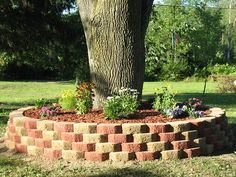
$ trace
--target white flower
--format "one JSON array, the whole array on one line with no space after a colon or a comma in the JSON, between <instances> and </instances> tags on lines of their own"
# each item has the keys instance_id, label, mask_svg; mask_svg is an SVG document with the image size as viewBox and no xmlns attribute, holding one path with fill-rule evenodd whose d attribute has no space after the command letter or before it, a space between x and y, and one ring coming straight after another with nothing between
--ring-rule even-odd
<instances>
[{"instance_id":1,"label":"white flower","mask_svg":"<svg viewBox=\"0 0 236 177\"><path fill-rule=\"evenodd\" d=\"M113 99L113 97L112 96L108 96L107 99L108 100Z\"/></svg>"},{"instance_id":2,"label":"white flower","mask_svg":"<svg viewBox=\"0 0 236 177\"><path fill-rule=\"evenodd\" d=\"M236 86L236 80L233 82L234 86Z\"/></svg>"}]
</instances>

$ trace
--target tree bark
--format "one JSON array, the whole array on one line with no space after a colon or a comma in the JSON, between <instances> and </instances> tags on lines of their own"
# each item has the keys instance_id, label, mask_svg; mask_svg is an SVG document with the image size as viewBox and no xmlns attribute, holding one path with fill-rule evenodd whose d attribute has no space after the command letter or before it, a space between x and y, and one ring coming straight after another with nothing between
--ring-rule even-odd
<instances>
[{"instance_id":1,"label":"tree bark","mask_svg":"<svg viewBox=\"0 0 236 177\"><path fill-rule=\"evenodd\" d=\"M91 80L96 86L95 91L94 108L98 108L102 107L102 104L106 97L115 92L122 87L137 89L140 94L142 93L144 75L145 61L145 52L144 41L153 2L153 0L77 0L79 10L85 33L88 51Z\"/></svg>"}]
</instances>

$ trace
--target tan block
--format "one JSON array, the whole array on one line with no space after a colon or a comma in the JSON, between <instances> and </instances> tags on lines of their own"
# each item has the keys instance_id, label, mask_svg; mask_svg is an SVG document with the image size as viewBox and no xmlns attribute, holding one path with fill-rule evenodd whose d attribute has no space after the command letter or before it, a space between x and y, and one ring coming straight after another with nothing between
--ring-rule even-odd
<instances>
[{"instance_id":1,"label":"tan block","mask_svg":"<svg viewBox=\"0 0 236 177\"><path fill-rule=\"evenodd\" d=\"M69 161L73 161L84 158L84 152L80 152L71 150L62 150L62 158Z\"/></svg>"},{"instance_id":2,"label":"tan block","mask_svg":"<svg viewBox=\"0 0 236 177\"><path fill-rule=\"evenodd\" d=\"M131 160L134 160L135 159L135 155L134 153L124 152L112 152L109 154L110 160L117 162L121 161L124 162Z\"/></svg>"},{"instance_id":3,"label":"tan block","mask_svg":"<svg viewBox=\"0 0 236 177\"><path fill-rule=\"evenodd\" d=\"M216 124L211 126L211 131L212 133L216 133L220 131L221 131L221 125L220 124Z\"/></svg>"},{"instance_id":4,"label":"tan block","mask_svg":"<svg viewBox=\"0 0 236 177\"><path fill-rule=\"evenodd\" d=\"M163 141L158 141L160 142L153 142L147 143L147 150L152 152L159 151L163 151L169 149L169 147L168 143Z\"/></svg>"},{"instance_id":5,"label":"tan block","mask_svg":"<svg viewBox=\"0 0 236 177\"><path fill-rule=\"evenodd\" d=\"M96 152L103 153L114 152L119 151L121 150L121 146L120 144L108 143L97 143L96 146Z\"/></svg>"},{"instance_id":6,"label":"tan block","mask_svg":"<svg viewBox=\"0 0 236 177\"><path fill-rule=\"evenodd\" d=\"M45 120L41 120L43 121L37 121L37 128L38 130L47 131L53 131L54 129L54 125L55 121Z\"/></svg>"},{"instance_id":7,"label":"tan block","mask_svg":"<svg viewBox=\"0 0 236 177\"><path fill-rule=\"evenodd\" d=\"M97 123L77 123L75 124L74 125L74 132L77 133L86 133L84 134L96 133L97 131Z\"/></svg>"},{"instance_id":8,"label":"tan block","mask_svg":"<svg viewBox=\"0 0 236 177\"><path fill-rule=\"evenodd\" d=\"M21 144L29 146L31 146L35 145L35 139L31 137L26 136L22 136L21 139Z\"/></svg>"},{"instance_id":9,"label":"tan block","mask_svg":"<svg viewBox=\"0 0 236 177\"><path fill-rule=\"evenodd\" d=\"M41 156L44 152L43 148L41 148L34 146L28 146L27 149L29 155L36 156Z\"/></svg>"},{"instance_id":10,"label":"tan block","mask_svg":"<svg viewBox=\"0 0 236 177\"><path fill-rule=\"evenodd\" d=\"M196 130L192 130L190 131L186 131L181 133L182 137L186 140L193 140L197 138L198 138L198 131Z\"/></svg>"},{"instance_id":11,"label":"tan block","mask_svg":"<svg viewBox=\"0 0 236 177\"><path fill-rule=\"evenodd\" d=\"M182 151L180 150L165 150L167 151L162 151L161 154L162 155L162 159L166 160L179 159L182 157Z\"/></svg>"},{"instance_id":12,"label":"tan block","mask_svg":"<svg viewBox=\"0 0 236 177\"><path fill-rule=\"evenodd\" d=\"M28 118L21 116L23 117L14 117L13 120L13 125L16 127L24 127L25 118L26 119Z\"/></svg>"},{"instance_id":13,"label":"tan block","mask_svg":"<svg viewBox=\"0 0 236 177\"><path fill-rule=\"evenodd\" d=\"M4 142L6 147L11 150L14 150L15 148L16 143L9 140L7 140Z\"/></svg>"},{"instance_id":14,"label":"tan block","mask_svg":"<svg viewBox=\"0 0 236 177\"><path fill-rule=\"evenodd\" d=\"M214 108L210 108L209 110L214 112L215 111L220 111L224 110L218 107L212 107Z\"/></svg>"},{"instance_id":15,"label":"tan block","mask_svg":"<svg viewBox=\"0 0 236 177\"><path fill-rule=\"evenodd\" d=\"M219 132L216 132L217 137L220 141L221 140L225 138L225 131L218 131Z\"/></svg>"},{"instance_id":16,"label":"tan block","mask_svg":"<svg viewBox=\"0 0 236 177\"><path fill-rule=\"evenodd\" d=\"M27 136L27 129L26 129L22 127L15 127L16 134L20 136Z\"/></svg>"},{"instance_id":17,"label":"tan block","mask_svg":"<svg viewBox=\"0 0 236 177\"><path fill-rule=\"evenodd\" d=\"M190 123L182 121L177 121L179 122L171 122L169 123L171 127L171 128L173 131L174 132L180 132L189 131L190 129Z\"/></svg>"},{"instance_id":18,"label":"tan block","mask_svg":"<svg viewBox=\"0 0 236 177\"><path fill-rule=\"evenodd\" d=\"M122 123L122 128L123 134L134 134L143 133L147 133L148 131L148 126L146 124L142 123L124 123L123 125Z\"/></svg>"},{"instance_id":19,"label":"tan block","mask_svg":"<svg viewBox=\"0 0 236 177\"><path fill-rule=\"evenodd\" d=\"M206 138L204 137L202 138L200 138L194 139L192 143L192 147L204 147L206 144Z\"/></svg>"},{"instance_id":20,"label":"tan block","mask_svg":"<svg viewBox=\"0 0 236 177\"><path fill-rule=\"evenodd\" d=\"M33 106L29 106L27 107L20 108L16 111L27 111L25 110L36 108Z\"/></svg>"},{"instance_id":21,"label":"tan block","mask_svg":"<svg viewBox=\"0 0 236 177\"><path fill-rule=\"evenodd\" d=\"M140 134L133 134L134 142L135 143L145 143L150 142L157 141L157 136L156 134L148 133L144 133Z\"/></svg>"},{"instance_id":22,"label":"tan block","mask_svg":"<svg viewBox=\"0 0 236 177\"><path fill-rule=\"evenodd\" d=\"M107 135L99 134L83 134L83 142L86 143L98 143L107 142L108 137Z\"/></svg>"},{"instance_id":23,"label":"tan block","mask_svg":"<svg viewBox=\"0 0 236 177\"><path fill-rule=\"evenodd\" d=\"M214 145L212 144L208 144L202 147L201 148L201 154L205 155L209 155L213 153L214 149Z\"/></svg>"},{"instance_id":24,"label":"tan block","mask_svg":"<svg viewBox=\"0 0 236 177\"><path fill-rule=\"evenodd\" d=\"M43 131L43 139L48 140L59 140L60 138L60 133L55 131Z\"/></svg>"},{"instance_id":25,"label":"tan block","mask_svg":"<svg viewBox=\"0 0 236 177\"><path fill-rule=\"evenodd\" d=\"M10 112L9 116L11 117L15 117L13 118L18 117L25 117L23 115L23 111L16 110L11 112Z\"/></svg>"},{"instance_id":26,"label":"tan block","mask_svg":"<svg viewBox=\"0 0 236 177\"><path fill-rule=\"evenodd\" d=\"M67 141L61 140L52 140L52 149L57 150L71 150L72 148L72 143Z\"/></svg>"},{"instance_id":27,"label":"tan block","mask_svg":"<svg viewBox=\"0 0 236 177\"><path fill-rule=\"evenodd\" d=\"M203 121L204 121L206 126L212 128L210 127L214 127L216 122L215 117L201 117L203 118L199 118Z\"/></svg>"}]
</instances>

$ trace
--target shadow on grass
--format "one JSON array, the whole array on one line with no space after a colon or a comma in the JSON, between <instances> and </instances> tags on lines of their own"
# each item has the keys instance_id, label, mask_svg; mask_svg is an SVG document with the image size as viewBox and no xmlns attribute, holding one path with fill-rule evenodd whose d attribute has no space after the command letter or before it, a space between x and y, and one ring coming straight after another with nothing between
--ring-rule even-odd
<instances>
[{"instance_id":1,"label":"shadow on grass","mask_svg":"<svg viewBox=\"0 0 236 177\"><path fill-rule=\"evenodd\" d=\"M105 172L101 174L95 175L89 175L89 177L122 177L126 176L133 177L163 177L167 175L168 174L164 175L164 174L162 175L152 172L139 169L127 168L123 169L115 169L108 172Z\"/></svg>"},{"instance_id":2,"label":"shadow on grass","mask_svg":"<svg viewBox=\"0 0 236 177\"><path fill-rule=\"evenodd\" d=\"M9 157L0 156L0 165L1 167L8 166L20 166L22 163L22 161L13 159Z\"/></svg>"}]
</instances>

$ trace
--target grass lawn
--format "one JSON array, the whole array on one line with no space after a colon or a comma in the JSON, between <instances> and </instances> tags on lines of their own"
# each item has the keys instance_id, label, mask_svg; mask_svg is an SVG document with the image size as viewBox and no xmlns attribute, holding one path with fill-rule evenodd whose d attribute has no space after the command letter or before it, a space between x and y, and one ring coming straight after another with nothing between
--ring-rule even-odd
<instances>
[{"instance_id":1,"label":"grass lawn","mask_svg":"<svg viewBox=\"0 0 236 177\"><path fill-rule=\"evenodd\" d=\"M98 177L107 176L172 176L209 176L236 177L236 153L230 153L218 156L204 157L199 157L192 159L188 159L169 161L158 160L151 162L139 162L115 163L111 162L95 163L83 161L73 162L46 160L42 158L33 158L17 154L9 157L5 154L4 149L0 147L0 176L75 176L94 176ZM0 137L4 134L9 112L14 109L28 105L33 105L35 100L39 98L49 98L55 100L64 89L74 89L74 84L71 82L0 82ZM202 98L206 104L219 107L226 109L229 120L235 132L236 132L236 94L229 93L225 94L217 93L216 90L217 84L212 82L207 83L206 95L202 96L203 82L149 82L144 84L144 98L152 96L155 91L155 88L164 85L171 85L177 92L176 100L183 101L191 97L195 97Z\"/></svg>"}]
</instances>

